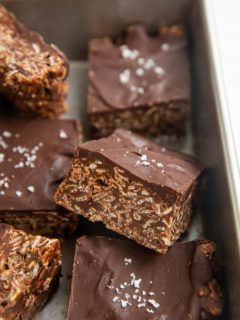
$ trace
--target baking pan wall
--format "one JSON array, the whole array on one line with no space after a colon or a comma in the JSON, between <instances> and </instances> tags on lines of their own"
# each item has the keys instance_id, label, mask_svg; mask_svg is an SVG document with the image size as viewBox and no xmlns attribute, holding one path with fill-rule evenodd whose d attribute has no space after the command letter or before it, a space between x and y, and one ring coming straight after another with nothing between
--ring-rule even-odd
<instances>
[{"instance_id":1,"label":"baking pan wall","mask_svg":"<svg viewBox=\"0 0 240 320\"><path fill-rule=\"evenodd\" d=\"M211 59L211 47L209 42L207 24L206 22L209 18L202 1L180 0L110 0L9 0L1 1L31 28L42 33L47 40L56 44L64 51L72 61L69 80L70 86L70 93L69 97L70 109L67 117L80 117L86 129L86 116L85 107L87 66L86 62L87 40L92 37L109 35L113 36L122 31L125 26L131 23L142 21L147 23L151 28L156 29L159 24L168 23L183 22L187 24L190 30L193 89L193 138L190 133L187 140L187 151L195 154L207 167L207 178L205 190L201 198L201 216L195 217L190 231L189 238L193 238L197 235L203 233L205 237L216 242L218 246L217 258L225 295L225 306L222 319L240 319L239 291L238 286L240 282L239 239L239 230L234 221L234 214L226 163L227 156L224 152L221 134L223 123L219 124L218 115L218 109L222 106L216 94L217 79L213 78L214 63ZM45 309L36 318L40 320L54 318L59 320L66 319L66 315L70 282L68 278L71 271L71 262L74 245L74 239L66 241L63 245L64 255L63 277L57 294Z\"/></svg>"}]
</instances>

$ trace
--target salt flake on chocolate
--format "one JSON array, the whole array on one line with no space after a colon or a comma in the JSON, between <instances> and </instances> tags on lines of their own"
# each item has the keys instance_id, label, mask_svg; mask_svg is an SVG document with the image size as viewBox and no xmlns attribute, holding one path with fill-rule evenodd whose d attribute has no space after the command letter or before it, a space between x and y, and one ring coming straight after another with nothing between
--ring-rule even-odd
<instances>
[{"instance_id":1,"label":"salt flake on chocolate","mask_svg":"<svg viewBox=\"0 0 240 320\"><path fill-rule=\"evenodd\" d=\"M139 76L143 76L144 74L144 70L141 68L137 68L136 71L136 75Z\"/></svg>"},{"instance_id":2,"label":"salt flake on chocolate","mask_svg":"<svg viewBox=\"0 0 240 320\"><path fill-rule=\"evenodd\" d=\"M168 51L170 49L170 45L166 43L164 43L161 45L161 49L164 51Z\"/></svg>"},{"instance_id":3,"label":"salt flake on chocolate","mask_svg":"<svg viewBox=\"0 0 240 320\"><path fill-rule=\"evenodd\" d=\"M67 139L68 137L67 133L62 129L61 129L59 133L59 138L63 139Z\"/></svg>"},{"instance_id":4,"label":"salt flake on chocolate","mask_svg":"<svg viewBox=\"0 0 240 320\"><path fill-rule=\"evenodd\" d=\"M149 299L148 302L150 304L155 308L159 308L160 306L159 302L158 304L154 299Z\"/></svg>"},{"instance_id":5,"label":"salt flake on chocolate","mask_svg":"<svg viewBox=\"0 0 240 320\"><path fill-rule=\"evenodd\" d=\"M33 186L29 186L28 185L27 190L32 193L35 192L35 187Z\"/></svg>"},{"instance_id":6,"label":"salt flake on chocolate","mask_svg":"<svg viewBox=\"0 0 240 320\"><path fill-rule=\"evenodd\" d=\"M154 67L155 65L155 63L153 59L148 59L145 64L144 67L144 68L148 70Z\"/></svg>"},{"instance_id":7,"label":"salt flake on chocolate","mask_svg":"<svg viewBox=\"0 0 240 320\"><path fill-rule=\"evenodd\" d=\"M5 155L6 154L0 153L0 163L2 163L4 161Z\"/></svg>"},{"instance_id":8,"label":"salt flake on chocolate","mask_svg":"<svg viewBox=\"0 0 240 320\"><path fill-rule=\"evenodd\" d=\"M124 263L126 266L132 263L132 259L130 258L124 258Z\"/></svg>"},{"instance_id":9,"label":"salt flake on chocolate","mask_svg":"<svg viewBox=\"0 0 240 320\"><path fill-rule=\"evenodd\" d=\"M154 69L154 73L160 76L164 75L165 73L164 69L159 66L156 66Z\"/></svg>"},{"instance_id":10,"label":"salt flake on chocolate","mask_svg":"<svg viewBox=\"0 0 240 320\"><path fill-rule=\"evenodd\" d=\"M139 55L139 54L138 50L133 50L135 49L131 50L127 45L122 45L120 48L121 54L124 59L126 59L135 60Z\"/></svg>"},{"instance_id":11,"label":"salt flake on chocolate","mask_svg":"<svg viewBox=\"0 0 240 320\"><path fill-rule=\"evenodd\" d=\"M130 71L129 69L125 69L122 73L119 74L119 79L122 84L125 84L129 81L130 77Z\"/></svg>"},{"instance_id":12,"label":"salt flake on chocolate","mask_svg":"<svg viewBox=\"0 0 240 320\"><path fill-rule=\"evenodd\" d=\"M2 137L10 138L12 135L12 133L8 131L3 131L2 135L4 136Z\"/></svg>"},{"instance_id":13,"label":"salt flake on chocolate","mask_svg":"<svg viewBox=\"0 0 240 320\"><path fill-rule=\"evenodd\" d=\"M16 191L16 195L19 197L23 196L22 195L22 192L20 191Z\"/></svg>"}]
</instances>

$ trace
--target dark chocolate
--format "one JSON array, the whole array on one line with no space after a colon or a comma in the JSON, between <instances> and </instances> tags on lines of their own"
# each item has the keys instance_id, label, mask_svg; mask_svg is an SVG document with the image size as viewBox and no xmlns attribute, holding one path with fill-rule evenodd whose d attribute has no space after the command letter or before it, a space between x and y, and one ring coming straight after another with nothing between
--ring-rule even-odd
<instances>
[{"instance_id":1,"label":"dark chocolate","mask_svg":"<svg viewBox=\"0 0 240 320\"><path fill-rule=\"evenodd\" d=\"M148 35L144 25L135 25L128 28L126 34L114 43L110 38L94 39L89 43L89 65L88 111L90 118L90 124L99 136L108 134L119 126L146 133L167 132L168 127L178 129L184 126L186 118L189 112L190 96L190 83L188 53L186 32L182 26L161 27L158 36L153 37ZM107 122L107 116L111 114L115 115L116 124L114 118Z\"/></svg>"},{"instance_id":2,"label":"dark chocolate","mask_svg":"<svg viewBox=\"0 0 240 320\"><path fill-rule=\"evenodd\" d=\"M64 236L73 233L77 227L78 217L55 205L53 200L53 196L59 184L62 180L67 171L74 153L80 142L80 123L76 120L34 120L11 117L10 114L2 113L0 119L0 222L8 223L19 229L23 230L32 234L38 234L50 236Z\"/></svg>"},{"instance_id":3,"label":"dark chocolate","mask_svg":"<svg viewBox=\"0 0 240 320\"><path fill-rule=\"evenodd\" d=\"M129 172L130 176L133 176L153 186L164 186L175 190L183 195L187 193L190 187L199 175L203 168L196 159L191 156L176 151L170 150L130 131L122 129L117 129L113 134L106 138L103 138L99 140L94 140L84 143L79 151L79 157L86 152L91 158L90 154L94 153L97 159L102 157L107 159L111 162Z\"/></svg>"},{"instance_id":4,"label":"dark chocolate","mask_svg":"<svg viewBox=\"0 0 240 320\"><path fill-rule=\"evenodd\" d=\"M95 90L100 97L102 104L89 103L88 110L91 113L119 109L150 105L161 102L168 103L174 100L181 101L189 101L190 97L189 74L189 66L187 54L187 43L186 38L183 32L179 35L168 33L163 33L158 37L150 37L143 26L139 25L128 29L126 36L121 43L114 44L109 38L97 39L90 42L90 53L89 57L90 67L90 84ZM141 89L140 92L133 90L134 87Z\"/></svg>"},{"instance_id":5,"label":"dark chocolate","mask_svg":"<svg viewBox=\"0 0 240 320\"><path fill-rule=\"evenodd\" d=\"M51 210L58 210L53 201L53 195L59 183L63 178L68 169L72 157L79 143L79 123L75 120L31 120L7 119L2 117L0 120L0 211Z\"/></svg>"},{"instance_id":6,"label":"dark chocolate","mask_svg":"<svg viewBox=\"0 0 240 320\"><path fill-rule=\"evenodd\" d=\"M73 160L69 172L59 187L55 196L56 203L75 213L83 216L92 221L101 221L110 229L159 252L164 253L188 228L191 217L196 186L203 168L194 158L188 155L169 150L154 143L142 137L124 129L117 129L111 136L97 140L90 141L81 145Z\"/></svg>"},{"instance_id":7,"label":"dark chocolate","mask_svg":"<svg viewBox=\"0 0 240 320\"><path fill-rule=\"evenodd\" d=\"M68 315L68 320L96 320L100 319L109 320L188 320L196 320L205 319L210 315L216 316L220 314L222 306L220 289L214 277L211 265L211 257L215 249L214 245L207 241L194 241L186 243L176 243L165 256L144 248L132 242L121 240L115 240L102 237L82 237L77 241L74 264L71 294Z\"/></svg>"}]
</instances>

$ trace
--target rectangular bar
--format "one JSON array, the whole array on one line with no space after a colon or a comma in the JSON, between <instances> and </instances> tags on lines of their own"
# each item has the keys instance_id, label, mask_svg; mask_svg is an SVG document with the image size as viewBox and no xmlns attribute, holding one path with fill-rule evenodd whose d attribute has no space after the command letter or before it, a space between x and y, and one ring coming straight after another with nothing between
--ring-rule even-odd
<instances>
[{"instance_id":1,"label":"rectangular bar","mask_svg":"<svg viewBox=\"0 0 240 320\"><path fill-rule=\"evenodd\" d=\"M40 35L32 31L28 30L26 26L19 22L14 15L7 11L4 6L0 5L0 92L13 102L14 105L28 113L50 118L54 117L66 111L66 105L65 101L67 90L66 79L68 72L68 62L65 56L56 46L47 44Z\"/></svg>"},{"instance_id":2,"label":"rectangular bar","mask_svg":"<svg viewBox=\"0 0 240 320\"><path fill-rule=\"evenodd\" d=\"M89 73L88 96L88 113L91 131L94 137L108 136L117 128L124 128L150 135L167 134L179 136L185 132L187 119L190 112L190 83L188 49L186 32L182 25L164 26L160 27L158 36L150 36L143 25L131 25L127 30L125 35L114 42L109 38L94 39L89 42Z\"/></svg>"},{"instance_id":3,"label":"rectangular bar","mask_svg":"<svg viewBox=\"0 0 240 320\"><path fill-rule=\"evenodd\" d=\"M72 286L69 307L68 320L96 320L101 319L148 320L179 320L188 319L195 320L206 319L210 316L218 316L221 312L222 307L221 292L212 269L212 256L215 250L215 245L206 240L175 244L166 255L155 253L132 242L101 237L83 237L77 240L73 272Z\"/></svg>"},{"instance_id":4,"label":"rectangular bar","mask_svg":"<svg viewBox=\"0 0 240 320\"><path fill-rule=\"evenodd\" d=\"M27 120L1 116L0 121L0 221L11 224L18 228L31 233L53 235L64 235L73 232L77 226L77 217L63 209L55 205L53 201L53 195L68 169L72 157L80 142L80 123L76 120Z\"/></svg>"},{"instance_id":5,"label":"rectangular bar","mask_svg":"<svg viewBox=\"0 0 240 320\"><path fill-rule=\"evenodd\" d=\"M11 226L4 224L0 224L0 320L32 319L36 312L44 306L54 292L58 283L60 273L61 263L60 243L59 240L46 238L39 236L32 236L22 231L16 230Z\"/></svg>"},{"instance_id":6,"label":"rectangular bar","mask_svg":"<svg viewBox=\"0 0 240 320\"><path fill-rule=\"evenodd\" d=\"M142 137L124 129L117 129L111 136L97 140L90 141L81 145L73 161L69 172L55 194L56 203L71 211L84 216L92 221L102 221L106 227L134 240L143 245L163 253L187 230L191 218L193 197L198 179L203 168L193 157L180 153L168 150Z\"/></svg>"}]
</instances>

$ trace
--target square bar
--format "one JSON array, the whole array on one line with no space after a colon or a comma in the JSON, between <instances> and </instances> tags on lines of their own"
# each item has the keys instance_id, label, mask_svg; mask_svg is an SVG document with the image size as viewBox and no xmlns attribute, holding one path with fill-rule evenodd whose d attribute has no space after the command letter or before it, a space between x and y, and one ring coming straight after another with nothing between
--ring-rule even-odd
<instances>
[{"instance_id":1,"label":"square bar","mask_svg":"<svg viewBox=\"0 0 240 320\"><path fill-rule=\"evenodd\" d=\"M136 241L141 244L157 251L163 253L187 230L191 219L193 198L198 180L203 168L193 157L161 147L153 142L124 129L117 129L111 136L97 140L90 141L81 145L73 160L70 170L56 192L55 199L56 203L71 211L81 215L92 221L101 221L110 229Z\"/></svg>"},{"instance_id":2,"label":"square bar","mask_svg":"<svg viewBox=\"0 0 240 320\"><path fill-rule=\"evenodd\" d=\"M184 134L186 123L190 110L190 79L188 49L187 37L185 28L181 25L163 26L159 28L159 34L151 37L143 25L133 25L128 28L125 35L114 42L109 38L94 39L89 42L89 75L88 98L88 113L92 136L99 137L108 135L118 128L125 128L148 135L166 134L178 136Z\"/></svg>"},{"instance_id":3,"label":"square bar","mask_svg":"<svg viewBox=\"0 0 240 320\"><path fill-rule=\"evenodd\" d=\"M64 235L72 232L76 229L77 223L77 217L54 204L53 196L59 184L62 180L68 169L71 160L80 142L80 123L76 120L47 120L39 119L29 120L19 119L1 116L0 121L0 222L4 222L30 233L50 235Z\"/></svg>"},{"instance_id":4,"label":"square bar","mask_svg":"<svg viewBox=\"0 0 240 320\"><path fill-rule=\"evenodd\" d=\"M96 320L100 319L149 320L195 320L206 319L210 316L218 316L221 312L222 307L221 292L217 282L214 278L211 259L215 248L214 244L206 240L175 244L166 255L158 254L140 246L133 242L99 237L82 237L77 242L73 272L72 285L68 316L68 320Z\"/></svg>"}]
</instances>

